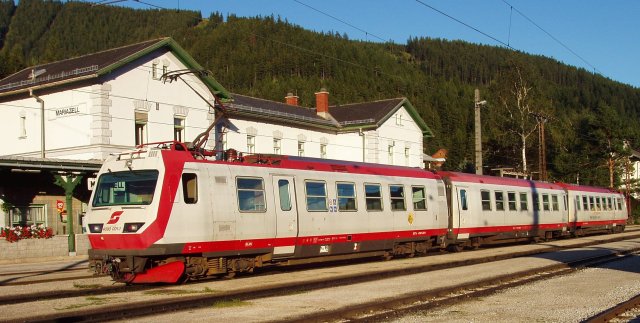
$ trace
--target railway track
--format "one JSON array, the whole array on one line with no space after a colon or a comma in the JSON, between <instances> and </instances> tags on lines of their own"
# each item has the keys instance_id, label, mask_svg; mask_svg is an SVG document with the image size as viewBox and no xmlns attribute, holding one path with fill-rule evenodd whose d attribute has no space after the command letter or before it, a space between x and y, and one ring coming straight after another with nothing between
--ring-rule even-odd
<instances>
[{"instance_id":1,"label":"railway track","mask_svg":"<svg viewBox=\"0 0 640 323\"><path fill-rule=\"evenodd\" d=\"M636 295L630 299L615 306L605 311L586 320L584 322L593 323L618 322L627 322L637 318L640 314L640 295Z\"/></svg>"},{"instance_id":2,"label":"railway track","mask_svg":"<svg viewBox=\"0 0 640 323\"><path fill-rule=\"evenodd\" d=\"M207 289L211 281L186 285L193 290L202 287L199 292L180 292L180 290L155 287L147 288L154 294L178 295L174 297L167 297L150 301L127 302L123 304L109 305L83 310L75 310L37 316L20 320L33 321L95 321L132 318L166 312L190 310L209 307L213 304L232 301L245 301L294 293L302 293L327 288L363 283L443 269L501 260L535 253L536 252L519 252L496 255L489 257L439 263L430 263L404 268L393 268L389 270L370 271L327 278L316 278L290 281L283 283L264 284L258 287L245 288L220 292ZM534 271L523 273L518 277L509 277L503 276L482 282L482 290L475 290L479 285L457 286L449 291L443 289L429 295L409 295L407 299L432 299L428 306L439 303L433 300L434 295L441 297L454 293L459 293L466 288L472 292L460 294L460 299L468 298L473 293L488 293L517 283L530 281L531 277L543 277L563 271L570 272L580 264L576 262L545 268L541 271ZM309 315L299 320L325 320L332 317L355 318L351 313L370 311L366 304L355 308L351 308L335 312L319 313L317 318ZM77 291L65 297L75 297L85 295L104 295L124 292L131 293L130 289L123 288L110 291ZM632 239L628 237L608 237L614 239L605 239L601 237L576 245L583 246L610 240ZM370 304L379 308L394 308L398 304L390 300L390 304ZM551 246L543 251L566 249L566 248ZM508 280L508 284L497 284ZM33 295L33 299L40 296ZM25 297L24 302L29 300Z\"/></svg>"}]
</instances>

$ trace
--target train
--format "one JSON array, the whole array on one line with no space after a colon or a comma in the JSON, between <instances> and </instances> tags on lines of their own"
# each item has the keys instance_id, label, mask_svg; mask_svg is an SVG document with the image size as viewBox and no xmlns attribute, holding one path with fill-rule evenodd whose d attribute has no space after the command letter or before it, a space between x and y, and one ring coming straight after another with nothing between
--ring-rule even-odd
<instances>
[{"instance_id":1,"label":"train","mask_svg":"<svg viewBox=\"0 0 640 323\"><path fill-rule=\"evenodd\" d=\"M99 171L84 223L90 243L89 261L96 273L110 275L114 281L128 283L173 283L210 277L229 277L265 266L304 264L367 257L413 256L444 248L456 251L507 241L536 241L598 233L623 231L628 217L626 201L622 193L604 188L451 172L378 164L289 156L265 155L242 155L233 150L218 153L189 147L183 143L171 141L138 146L131 151L110 155Z\"/></svg>"}]
</instances>

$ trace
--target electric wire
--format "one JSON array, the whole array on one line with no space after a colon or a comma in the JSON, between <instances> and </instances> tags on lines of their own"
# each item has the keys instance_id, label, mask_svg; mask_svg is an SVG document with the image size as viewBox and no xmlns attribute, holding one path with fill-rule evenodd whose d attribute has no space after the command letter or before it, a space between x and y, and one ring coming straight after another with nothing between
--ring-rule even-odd
<instances>
[{"instance_id":1,"label":"electric wire","mask_svg":"<svg viewBox=\"0 0 640 323\"><path fill-rule=\"evenodd\" d=\"M562 46L582 61L589 66L595 71L600 74L602 74L598 69L569 47L557 38L543 28L526 15L521 11L514 7L508 2L505 0L500 0L509 6L528 21L547 35L556 42Z\"/></svg>"},{"instance_id":2,"label":"electric wire","mask_svg":"<svg viewBox=\"0 0 640 323\"><path fill-rule=\"evenodd\" d=\"M370 35L379 40L383 42L387 42L388 41L384 39L363 29L356 26L348 22L336 17L318 9L311 6L298 0L292 0L295 2L299 4L309 8L315 11L331 18L342 23L355 29L361 32L365 33L366 37Z\"/></svg>"}]
</instances>

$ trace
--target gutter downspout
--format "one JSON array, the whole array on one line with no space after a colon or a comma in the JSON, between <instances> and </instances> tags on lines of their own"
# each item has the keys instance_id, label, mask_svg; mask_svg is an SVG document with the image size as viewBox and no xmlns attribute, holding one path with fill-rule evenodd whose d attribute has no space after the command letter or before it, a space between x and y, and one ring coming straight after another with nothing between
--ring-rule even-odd
<instances>
[{"instance_id":1,"label":"gutter downspout","mask_svg":"<svg viewBox=\"0 0 640 323\"><path fill-rule=\"evenodd\" d=\"M45 118L44 113L45 113L44 109L45 105L43 100L40 97L33 93L33 89L29 90L30 97L35 98L38 103L40 103L41 119L41 158L45 158Z\"/></svg>"}]
</instances>

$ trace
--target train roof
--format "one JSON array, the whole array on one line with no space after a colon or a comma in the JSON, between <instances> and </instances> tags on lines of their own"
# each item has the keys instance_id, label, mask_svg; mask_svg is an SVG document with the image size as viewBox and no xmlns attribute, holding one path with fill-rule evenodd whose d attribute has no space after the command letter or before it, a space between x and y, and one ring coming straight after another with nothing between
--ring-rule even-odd
<instances>
[{"instance_id":1,"label":"train roof","mask_svg":"<svg viewBox=\"0 0 640 323\"><path fill-rule=\"evenodd\" d=\"M436 174L448 178L453 182L479 183L486 184L499 185L540 188L561 190L564 188L558 184L524 179L519 179L507 177L501 177L454 172L441 171Z\"/></svg>"},{"instance_id":2,"label":"train roof","mask_svg":"<svg viewBox=\"0 0 640 323\"><path fill-rule=\"evenodd\" d=\"M584 192L605 193L620 193L617 191L612 189L590 186L577 185L573 184L562 183L558 183L558 185L562 186L564 188L569 191L580 191Z\"/></svg>"}]
</instances>

